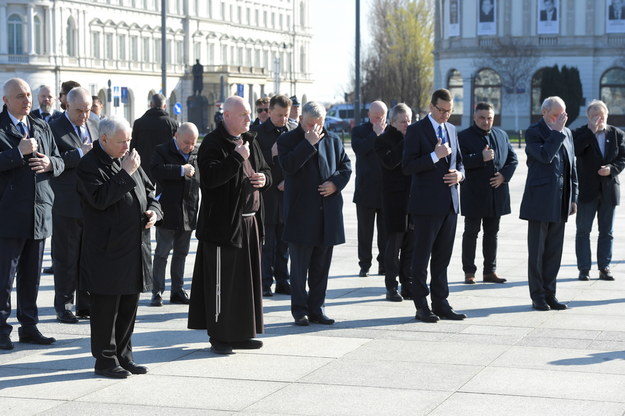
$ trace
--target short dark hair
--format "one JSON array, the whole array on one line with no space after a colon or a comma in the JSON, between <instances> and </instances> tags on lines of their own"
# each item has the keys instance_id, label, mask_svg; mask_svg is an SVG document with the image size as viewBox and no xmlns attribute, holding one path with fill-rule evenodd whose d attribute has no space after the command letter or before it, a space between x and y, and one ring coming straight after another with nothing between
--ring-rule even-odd
<instances>
[{"instance_id":1,"label":"short dark hair","mask_svg":"<svg viewBox=\"0 0 625 416\"><path fill-rule=\"evenodd\" d=\"M283 108L287 108L291 107L292 103L292 101L285 95L275 95L270 99L269 106L270 109L273 109L276 105Z\"/></svg>"},{"instance_id":2,"label":"short dark hair","mask_svg":"<svg viewBox=\"0 0 625 416\"><path fill-rule=\"evenodd\" d=\"M494 106L487 102L478 102L475 107L475 111L486 110L490 110L494 112Z\"/></svg>"},{"instance_id":3,"label":"short dark hair","mask_svg":"<svg viewBox=\"0 0 625 416\"><path fill-rule=\"evenodd\" d=\"M269 97L265 97L267 96L259 98L255 101L255 106L258 107L265 104L269 104L270 100Z\"/></svg>"},{"instance_id":4,"label":"short dark hair","mask_svg":"<svg viewBox=\"0 0 625 416\"><path fill-rule=\"evenodd\" d=\"M431 104L435 106L438 100L439 99L440 99L447 102L452 102L453 99L451 94L449 90L445 89L439 89L435 91L434 91L431 98Z\"/></svg>"},{"instance_id":5,"label":"short dark hair","mask_svg":"<svg viewBox=\"0 0 625 416\"><path fill-rule=\"evenodd\" d=\"M163 109L166 103L166 98L163 94L157 93L159 94L154 94L152 95L150 101L152 108L156 108Z\"/></svg>"},{"instance_id":6,"label":"short dark hair","mask_svg":"<svg viewBox=\"0 0 625 416\"><path fill-rule=\"evenodd\" d=\"M77 87L81 87L81 86L78 82L74 81L66 81L61 84L60 96L61 95L67 95L72 89Z\"/></svg>"},{"instance_id":7,"label":"short dark hair","mask_svg":"<svg viewBox=\"0 0 625 416\"><path fill-rule=\"evenodd\" d=\"M101 101L99 97L94 95L93 97L92 95L92 101L94 104L97 100L97 102L101 103Z\"/></svg>"}]
</instances>

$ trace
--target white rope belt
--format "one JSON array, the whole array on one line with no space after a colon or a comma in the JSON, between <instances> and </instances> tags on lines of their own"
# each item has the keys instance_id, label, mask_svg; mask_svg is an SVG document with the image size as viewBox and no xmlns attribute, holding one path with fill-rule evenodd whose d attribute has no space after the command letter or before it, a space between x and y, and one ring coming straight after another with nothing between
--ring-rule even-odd
<instances>
[{"instance_id":1,"label":"white rope belt","mask_svg":"<svg viewBox=\"0 0 625 416\"><path fill-rule=\"evenodd\" d=\"M215 321L217 324L221 309L221 247L217 245L216 250L216 308Z\"/></svg>"}]
</instances>

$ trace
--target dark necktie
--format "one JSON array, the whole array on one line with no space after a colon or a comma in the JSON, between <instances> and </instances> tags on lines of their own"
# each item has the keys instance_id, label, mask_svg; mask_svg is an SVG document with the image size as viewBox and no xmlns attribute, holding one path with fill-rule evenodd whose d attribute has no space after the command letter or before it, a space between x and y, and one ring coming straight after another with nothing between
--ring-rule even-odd
<instances>
[{"instance_id":1,"label":"dark necktie","mask_svg":"<svg viewBox=\"0 0 625 416\"><path fill-rule=\"evenodd\" d=\"M83 142L84 140L81 130L82 129L78 126L76 126L76 131L78 135L80 141Z\"/></svg>"},{"instance_id":2,"label":"dark necktie","mask_svg":"<svg viewBox=\"0 0 625 416\"><path fill-rule=\"evenodd\" d=\"M446 143L446 139L443 133L442 127L440 124L438 127L438 136L441 140L441 144L442 144Z\"/></svg>"},{"instance_id":3,"label":"dark necktie","mask_svg":"<svg viewBox=\"0 0 625 416\"><path fill-rule=\"evenodd\" d=\"M50 115L50 113L46 112L42 112L41 114L43 119L47 120L47 119Z\"/></svg>"},{"instance_id":4,"label":"dark necktie","mask_svg":"<svg viewBox=\"0 0 625 416\"><path fill-rule=\"evenodd\" d=\"M26 129L24 123L20 122L18 122L18 127L22 136L26 135Z\"/></svg>"}]
</instances>

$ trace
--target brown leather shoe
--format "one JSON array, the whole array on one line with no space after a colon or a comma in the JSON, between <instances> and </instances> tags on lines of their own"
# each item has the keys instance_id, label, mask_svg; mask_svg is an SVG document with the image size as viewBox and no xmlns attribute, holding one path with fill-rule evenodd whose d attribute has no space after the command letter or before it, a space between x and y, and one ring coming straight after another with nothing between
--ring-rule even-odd
<instances>
[{"instance_id":1,"label":"brown leather shoe","mask_svg":"<svg viewBox=\"0 0 625 416\"><path fill-rule=\"evenodd\" d=\"M467 284L475 284L475 275L472 273L465 273L465 279L464 283Z\"/></svg>"},{"instance_id":2,"label":"brown leather shoe","mask_svg":"<svg viewBox=\"0 0 625 416\"><path fill-rule=\"evenodd\" d=\"M507 280L503 278L498 277L496 273L492 272L493 273L488 273L483 275L483 282L488 283L505 283Z\"/></svg>"}]
</instances>

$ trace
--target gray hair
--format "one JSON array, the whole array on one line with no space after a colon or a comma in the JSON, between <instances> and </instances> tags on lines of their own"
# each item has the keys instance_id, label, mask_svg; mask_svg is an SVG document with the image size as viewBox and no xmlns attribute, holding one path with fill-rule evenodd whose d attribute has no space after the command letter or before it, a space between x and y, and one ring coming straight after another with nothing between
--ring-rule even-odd
<instances>
[{"instance_id":1,"label":"gray hair","mask_svg":"<svg viewBox=\"0 0 625 416\"><path fill-rule=\"evenodd\" d=\"M552 96L545 98L545 99L542 104L541 109L542 111L546 111L549 112L556 103L564 109L566 109L566 105L565 103L560 97L556 96Z\"/></svg>"},{"instance_id":2,"label":"gray hair","mask_svg":"<svg viewBox=\"0 0 625 416\"><path fill-rule=\"evenodd\" d=\"M400 103L392 107L392 108L389 114L391 122L396 120L397 117L404 114L408 114L408 115L411 120L412 116L412 111L409 106L404 103Z\"/></svg>"},{"instance_id":3,"label":"gray hair","mask_svg":"<svg viewBox=\"0 0 625 416\"><path fill-rule=\"evenodd\" d=\"M111 116L111 117L101 120L99 124L99 133L100 137L105 136L109 138L113 137L118 131L130 132L131 128L129 122L125 118L118 116Z\"/></svg>"},{"instance_id":4,"label":"gray hair","mask_svg":"<svg viewBox=\"0 0 625 416\"><path fill-rule=\"evenodd\" d=\"M166 97L162 94L153 94L150 101L151 105L152 108L156 108L163 109L166 103Z\"/></svg>"},{"instance_id":5,"label":"gray hair","mask_svg":"<svg viewBox=\"0 0 625 416\"><path fill-rule=\"evenodd\" d=\"M325 108L322 104L313 101L309 101L303 105L302 110L302 117L307 115L314 118L321 118L326 116L326 112Z\"/></svg>"},{"instance_id":6,"label":"gray hair","mask_svg":"<svg viewBox=\"0 0 625 416\"><path fill-rule=\"evenodd\" d=\"M66 99L67 103L71 105L80 100L85 103L88 103L90 107L92 103L92 96L90 92L86 88L82 87L76 87L68 92Z\"/></svg>"},{"instance_id":7,"label":"gray hair","mask_svg":"<svg viewBox=\"0 0 625 416\"><path fill-rule=\"evenodd\" d=\"M587 109L587 114L589 114L591 110L596 109L601 109L607 114L609 113L607 106L603 101L596 99L594 99L588 104Z\"/></svg>"}]
</instances>

